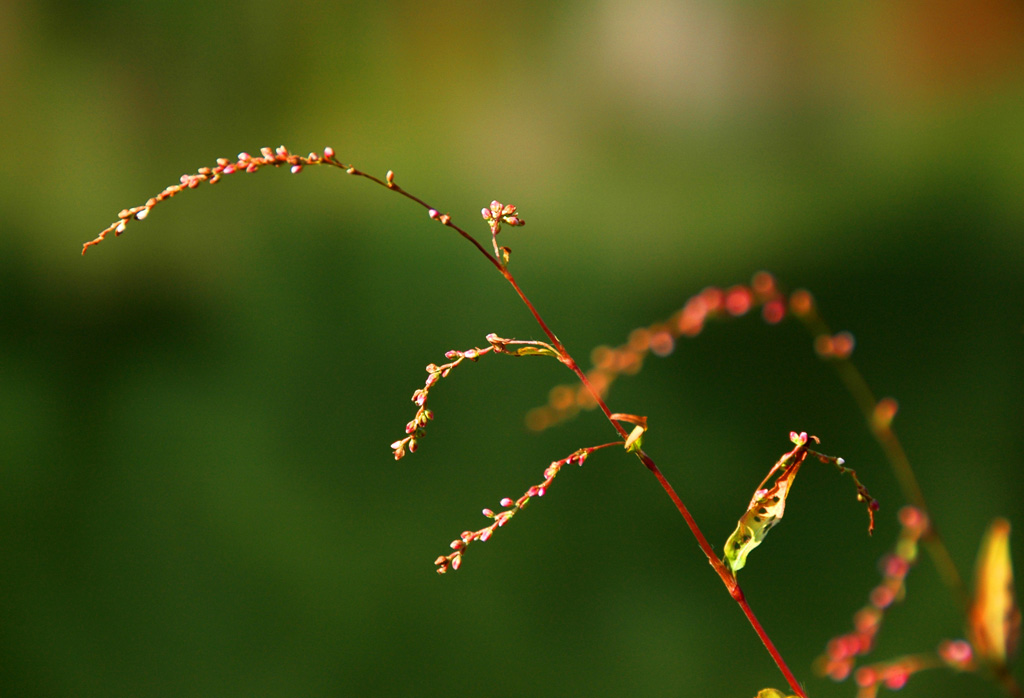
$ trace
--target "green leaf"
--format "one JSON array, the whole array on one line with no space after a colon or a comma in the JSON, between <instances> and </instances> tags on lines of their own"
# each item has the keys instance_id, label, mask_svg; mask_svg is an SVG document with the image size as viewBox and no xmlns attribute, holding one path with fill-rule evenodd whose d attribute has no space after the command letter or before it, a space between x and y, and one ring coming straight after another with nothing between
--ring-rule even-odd
<instances>
[{"instance_id":1,"label":"green leaf","mask_svg":"<svg viewBox=\"0 0 1024 698\"><path fill-rule=\"evenodd\" d=\"M809 437L804 433L793 432L790 436L796 448L781 457L757 488L746 510L725 545L724 561L733 573L744 567L748 555L761 544L769 531L780 521L784 514L786 501L793 482L808 453L807 445L810 440L816 441L816 437ZM775 483L769 487L765 485L775 476Z\"/></svg>"},{"instance_id":2,"label":"green leaf","mask_svg":"<svg viewBox=\"0 0 1024 698\"><path fill-rule=\"evenodd\" d=\"M758 490L746 511L739 521L735 530L726 542L725 551L725 562L734 573L745 566L748 554L761 544L770 530L780 521L784 514L786 500L793 480L799 468L799 462L786 470L773 487L767 490Z\"/></svg>"}]
</instances>

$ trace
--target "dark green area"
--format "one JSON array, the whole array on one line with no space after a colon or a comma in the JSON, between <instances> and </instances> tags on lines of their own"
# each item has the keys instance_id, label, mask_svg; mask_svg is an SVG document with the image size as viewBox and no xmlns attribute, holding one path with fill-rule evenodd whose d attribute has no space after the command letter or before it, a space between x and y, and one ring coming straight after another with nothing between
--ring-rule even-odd
<instances>
[{"instance_id":1,"label":"dark green area","mask_svg":"<svg viewBox=\"0 0 1024 698\"><path fill-rule=\"evenodd\" d=\"M636 695L748 696L784 682L655 481L627 454L607 450L563 471L549 493L487 542L471 547L462 569L439 579L430 564L460 532L487 524L479 511L540 481L546 463L615 436L594 413L537 436L524 429L522 416L571 376L551 360L495 357L459 368L434 391L435 420L417 453L395 464L388 449L416 410L409 397L448 349L485 345L484 335L542 339L510 289L474 249L406 200L335 170L263 171L185 193L80 258L79 247L129 207L218 157L285 143L298 153L333 145L341 159L397 181L487 240L479 209L495 198L518 205L528 226L501 233L522 286L577 358L670 314L704 286L741 283L766 268L788 286L811 288L831 325L856 335L855 360L877 393L900 401L895 423L959 569L969 578L981 533L995 515L1023 526L1024 342L1024 19L992 2L964 25L947 8L771 5L744 3L339 3L261 1L243 4L15 2L0 12L0 186L0 694L7 696L227 696ZM611 409L650 417L645 444L719 550L765 472L788 447L790 429L819 435L823 451L843 456L882 504L873 538L849 480L808 462L781 521L739 575L752 606L812 696L853 696L855 687L815 678L809 666L831 636L844 632L879 576L874 564L896 537L901 493L854 404L796 323L768 327L754 317L714 326L614 386ZM891 611L872 660L925 651L964 632L950 597L927 559L910 575L908 599ZM991 683L942 671L912 678L906 696L1001 695Z\"/></svg>"}]
</instances>

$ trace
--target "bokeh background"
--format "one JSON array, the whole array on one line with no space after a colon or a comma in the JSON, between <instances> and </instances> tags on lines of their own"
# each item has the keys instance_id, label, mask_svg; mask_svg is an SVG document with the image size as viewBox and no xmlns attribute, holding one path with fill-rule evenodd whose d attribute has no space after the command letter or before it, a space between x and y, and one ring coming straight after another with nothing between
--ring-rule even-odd
<instances>
[{"instance_id":1,"label":"bokeh background","mask_svg":"<svg viewBox=\"0 0 1024 698\"><path fill-rule=\"evenodd\" d=\"M631 457L608 451L564 472L549 493L486 544L472 547L460 571L438 578L431 563L460 531L487 523L479 512L539 481L546 463L613 435L595 412L535 435L522 418L568 376L554 361L493 359L458 370L431 398L437 417L417 454L396 464L388 447L415 411L408 397L446 350L483 344L485 334L540 339L523 306L477 252L402 198L333 170L261 171L188 192L81 258L78 249L116 216L217 157L282 144L302 153L332 145L342 158L378 175L392 168L401 184L486 237L478 209L494 198L518 204L528 226L503 232L519 281L577 357L670 314L704 286L737 284L768 268L787 286L811 288L832 325L856 335L856 361L876 392L900 401L896 424L960 571L969 577L980 536L993 516L1022 519L1022 342L1024 338L1024 7L1008 0L867 3L625 2L98 2L6 0L0 9L0 677L3 696L332 696L529 695L746 696L784 683L659 487ZM848 480L821 466L801 473L783 521L740 575L751 604L812 696L852 696L856 689L815 677L809 667L830 637L843 632L877 578L876 560L895 540L901 493L853 403L800 327L748 318L710 328L614 387L611 408L651 418L646 446L719 547L794 428L819 435L824 451L843 456L883 503L873 538ZM941 639L962 636L962 621L927 559L910 574L908 599L890 612L873 659L933 649ZM907 696L1001 695L991 683L941 670L913 677Z\"/></svg>"}]
</instances>

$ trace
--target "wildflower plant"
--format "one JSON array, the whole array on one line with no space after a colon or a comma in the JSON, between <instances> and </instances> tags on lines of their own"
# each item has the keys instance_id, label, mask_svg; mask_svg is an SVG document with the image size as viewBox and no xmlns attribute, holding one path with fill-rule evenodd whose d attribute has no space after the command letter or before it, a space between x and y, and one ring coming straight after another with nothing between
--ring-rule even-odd
<instances>
[{"instance_id":1,"label":"wildflower plant","mask_svg":"<svg viewBox=\"0 0 1024 698\"><path fill-rule=\"evenodd\" d=\"M487 525L460 533L434 562L438 574L460 569L471 544L487 541L537 498L544 497L565 465L583 466L594 453L620 449L638 460L659 484L685 522L704 555L780 670L793 696L808 695L757 618L736 578L751 554L781 520L797 474L808 459L832 466L853 481L856 499L866 507L870 534L880 505L842 458L817 452L819 438L801 431L790 432L791 449L780 457L757 487L720 556L642 442L649 427L646 416L613 412L606 402L616 379L639 372L650 355L669 356L678 341L699 336L710 322L739 318L757 310L765 323L775 326L792 316L810 332L815 353L833 365L895 472L908 504L898 512L902 531L894 548L881 562L882 580L854 619L853 630L831 639L814 670L838 682L854 676L858 698L873 698L881 688L899 689L918 671L940 667L961 671L985 671L1011 696L1023 695L1010 670L1019 639L1020 613L1013 590L1013 576L1009 553L1009 521L996 518L984 539L976 567L975 592L970 595L937 530L911 465L892 427L898 404L890 398L877 399L851 360L856 341L850 332L832 332L819 313L812 295L804 289L786 293L771 274L759 271L748 284L703 289L668 318L632 331L623 345L597 347L591 354L591 367L586 371L549 326L518 283L510 267L512 250L497 239L504 227L517 228L526 225L517 206L495 200L479 212L490 233L490 245L482 243L450 217L400 186L391 170L382 179L341 161L331 147L301 156L282 146L215 160L216 164L186 175L143 204L121 210L115 221L82 247L82 255L112 234L118 237L163 201L204 184L217 184L226 176L284 167L296 175L313 166L326 166L369 180L416 203L435 221L473 245L509 284L545 336L546 341L505 338L493 332L486 335L486 346L447 351L444 364L428 363L424 384L411 394L416 411L390 450L397 461L417 451L435 414L428 405L431 393L458 367L492 356L555 359L574 375L574 381L551 389L547 403L528 412L525 423L537 432L570 419L583 410L599 409L615 433L616 440L579 448L544 467L541 478L516 497L501 497L497 510L482 509ZM886 609L906 597L908 574L918 560L919 547L926 550L965 616L966 638L941 639L934 651L856 667L857 661L872 651ZM757 698L787 698L787 694L774 688L763 688Z\"/></svg>"}]
</instances>

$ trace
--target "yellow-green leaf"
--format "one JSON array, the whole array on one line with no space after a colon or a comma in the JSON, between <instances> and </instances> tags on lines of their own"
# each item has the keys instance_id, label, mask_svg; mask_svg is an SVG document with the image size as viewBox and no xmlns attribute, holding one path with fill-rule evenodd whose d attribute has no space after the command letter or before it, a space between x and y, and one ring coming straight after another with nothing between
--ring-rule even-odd
<instances>
[{"instance_id":1,"label":"yellow-green leaf","mask_svg":"<svg viewBox=\"0 0 1024 698\"><path fill-rule=\"evenodd\" d=\"M771 688L767 688L760 691L755 698L798 698L794 695L786 695L781 691Z\"/></svg>"},{"instance_id":2,"label":"yellow-green leaf","mask_svg":"<svg viewBox=\"0 0 1024 698\"><path fill-rule=\"evenodd\" d=\"M1006 519L998 518L992 522L983 539L976 564L975 575L975 595L968 617L968 632L977 655L996 666L1007 666L1017 650L1020 631L1021 613L1014 594L1012 564L1009 545L1010 524Z\"/></svg>"},{"instance_id":3,"label":"yellow-green leaf","mask_svg":"<svg viewBox=\"0 0 1024 698\"><path fill-rule=\"evenodd\" d=\"M736 528L727 541L725 547L725 562L734 573L746 565L746 556L762 543L768 532L780 521L784 514L786 501L793 481L799 469L799 460L794 466L788 467L770 489L757 491L751 501L750 505L739 521Z\"/></svg>"}]
</instances>

